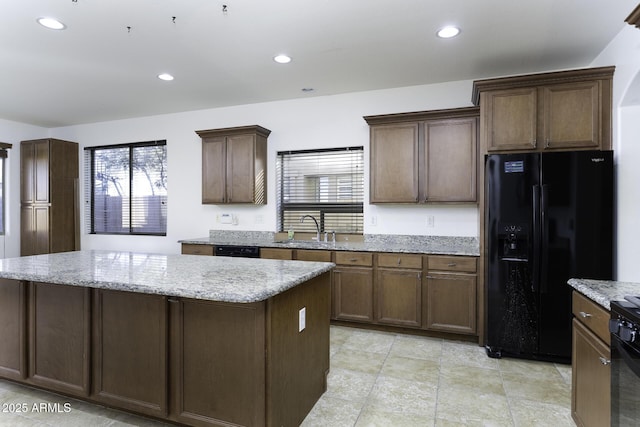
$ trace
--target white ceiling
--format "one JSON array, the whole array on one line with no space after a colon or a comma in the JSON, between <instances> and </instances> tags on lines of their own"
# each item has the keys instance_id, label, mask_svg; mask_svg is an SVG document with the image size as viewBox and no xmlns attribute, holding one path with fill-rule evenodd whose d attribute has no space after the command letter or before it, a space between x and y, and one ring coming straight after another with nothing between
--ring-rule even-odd
<instances>
[{"instance_id":1,"label":"white ceiling","mask_svg":"<svg viewBox=\"0 0 640 427\"><path fill-rule=\"evenodd\" d=\"M490 77L588 66L625 25L624 21L639 0L218 0L0 0L0 118L47 127L54 127L250 103ZM68 25L65 31L53 31L36 24L36 17L54 16ZM463 31L456 39L444 40L435 37L436 30L446 24L457 24ZM287 53L294 59L289 65L276 64L271 58L278 53ZM176 76L173 82L162 82L155 76L164 71ZM309 87L315 90L309 93L300 90Z\"/></svg>"}]
</instances>

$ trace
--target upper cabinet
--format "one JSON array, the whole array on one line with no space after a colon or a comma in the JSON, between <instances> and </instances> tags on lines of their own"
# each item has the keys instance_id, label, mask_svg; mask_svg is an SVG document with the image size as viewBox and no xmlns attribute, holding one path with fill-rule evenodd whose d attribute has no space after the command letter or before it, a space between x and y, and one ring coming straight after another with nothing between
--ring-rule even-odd
<instances>
[{"instance_id":1,"label":"upper cabinet","mask_svg":"<svg viewBox=\"0 0 640 427\"><path fill-rule=\"evenodd\" d=\"M241 127L195 131L202 139L202 204L210 204L241 203L266 204L267 142L270 130L256 125Z\"/></svg>"},{"instance_id":2,"label":"upper cabinet","mask_svg":"<svg viewBox=\"0 0 640 427\"><path fill-rule=\"evenodd\" d=\"M479 112L477 107L363 117L370 126L370 203L377 203L463 203L468 202L475 203L477 199L476 185L477 161L477 123Z\"/></svg>"},{"instance_id":3,"label":"upper cabinet","mask_svg":"<svg viewBox=\"0 0 640 427\"><path fill-rule=\"evenodd\" d=\"M629 25L634 25L635 27L640 29L640 3L625 20Z\"/></svg>"},{"instance_id":4,"label":"upper cabinet","mask_svg":"<svg viewBox=\"0 0 640 427\"><path fill-rule=\"evenodd\" d=\"M472 100L476 105L480 105L480 145L482 153L495 152L572 150L579 149L611 149L611 129L612 83L614 67L595 68L482 80L474 81Z\"/></svg>"}]
</instances>

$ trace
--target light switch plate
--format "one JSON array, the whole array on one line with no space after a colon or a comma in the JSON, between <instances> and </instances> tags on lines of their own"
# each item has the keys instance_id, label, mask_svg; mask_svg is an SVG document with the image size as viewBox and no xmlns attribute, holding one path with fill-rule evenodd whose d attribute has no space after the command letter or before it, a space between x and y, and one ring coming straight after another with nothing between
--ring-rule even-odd
<instances>
[{"instance_id":1,"label":"light switch plate","mask_svg":"<svg viewBox=\"0 0 640 427\"><path fill-rule=\"evenodd\" d=\"M304 307L299 310L299 332L301 332L305 329L306 325L306 307Z\"/></svg>"}]
</instances>

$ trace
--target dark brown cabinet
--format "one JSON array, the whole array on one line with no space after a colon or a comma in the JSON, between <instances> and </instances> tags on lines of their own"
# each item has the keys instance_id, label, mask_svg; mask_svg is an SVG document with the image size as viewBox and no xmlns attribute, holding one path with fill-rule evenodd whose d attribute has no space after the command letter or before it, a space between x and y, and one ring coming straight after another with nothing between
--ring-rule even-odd
<instances>
[{"instance_id":1,"label":"dark brown cabinet","mask_svg":"<svg viewBox=\"0 0 640 427\"><path fill-rule=\"evenodd\" d=\"M90 289L81 287L32 282L30 286L29 323L29 383L50 389L79 396L88 396L90 380Z\"/></svg>"},{"instance_id":2,"label":"dark brown cabinet","mask_svg":"<svg viewBox=\"0 0 640 427\"><path fill-rule=\"evenodd\" d=\"M337 320L344 320L370 323L374 321L373 302L374 280L372 253L352 252L335 252L335 259L336 266L333 271L332 295L333 303L333 318Z\"/></svg>"},{"instance_id":3,"label":"dark brown cabinet","mask_svg":"<svg viewBox=\"0 0 640 427\"><path fill-rule=\"evenodd\" d=\"M370 203L452 203L477 202L477 123L479 112L478 108L461 108L457 109L364 117L370 127Z\"/></svg>"},{"instance_id":4,"label":"dark brown cabinet","mask_svg":"<svg viewBox=\"0 0 640 427\"><path fill-rule=\"evenodd\" d=\"M611 149L611 132L612 80L614 67L595 68L482 80L474 81L472 101L480 107L480 135L482 152L540 151L586 149Z\"/></svg>"},{"instance_id":5,"label":"dark brown cabinet","mask_svg":"<svg viewBox=\"0 0 640 427\"><path fill-rule=\"evenodd\" d=\"M578 427L606 427L610 425L611 406L611 364L610 337L608 328L609 312L592 301L574 291L572 298L573 323L572 342L572 393L571 410L573 419Z\"/></svg>"},{"instance_id":6,"label":"dark brown cabinet","mask_svg":"<svg viewBox=\"0 0 640 427\"><path fill-rule=\"evenodd\" d=\"M257 426L264 424L265 414L264 390L266 386L265 369L266 360L264 335L256 333L265 330L264 304L228 304L203 301L179 299L171 301L171 357L172 387L174 391L172 400L174 420L188 424L208 423L215 425L222 420L229 425ZM219 327L228 324L234 327Z\"/></svg>"},{"instance_id":7,"label":"dark brown cabinet","mask_svg":"<svg viewBox=\"0 0 640 427\"><path fill-rule=\"evenodd\" d=\"M243 127L196 131L202 139L202 204L210 204L241 203L266 204L267 140L270 131L260 126L248 126Z\"/></svg>"},{"instance_id":8,"label":"dark brown cabinet","mask_svg":"<svg viewBox=\"0 0 640 427\"><path fill-rule=\"evenodd\" d=\"M422 285L422 256L418 255L398 254L378 254L375 286L376 306L376 322L382 324L417 328L421 327Z\"/></svg>"},{"instance_id":9,"label":"dark brown cabinet","mask_svg":"<svg viewBox=\"0 0 640 427\"><path fill-rule=\"evenodd\" d=\"M168 313L167 298L163 296L104 290L96 290L94 294L93 309L93 398L103 403L154 416L166 416L168 412L168 340Z\"/></svg>"},{"instance_id":10,"label":"dark brown cabinet","mask_svg":"<svg viewBox=\"0 0 640 427\"><path fill-rule=\"evenodd\" d=\"M476 274L477 260L471 257L445 256L427 256L426 294L422 305L425 312L425 329L463 334L475 334L477 330L477 278Z\"/></svg>"},{"instance_id":11,"label":"dark brown cabinet","mask_svg":"<svg viewBox=\"0 0 640 427\"><path fill-rule=\"evenodd\" d=\"M27 298L26 285L23 281L4 279L0 279L0 344L0 376L16 380L23 380L27 374L27 315Z\"/></svg>"},{"instance_id":12,"label":"dark brown cabinet","mask_svg":"<svg viewBox=\"0 0 640 427\"><path fill-rule=\"evenodd\" d=\"M53 139L41 139L21 142L21 256L76 250L79 248L78 195L78 144L72 142Z\"/></svg>"}]
</instances>

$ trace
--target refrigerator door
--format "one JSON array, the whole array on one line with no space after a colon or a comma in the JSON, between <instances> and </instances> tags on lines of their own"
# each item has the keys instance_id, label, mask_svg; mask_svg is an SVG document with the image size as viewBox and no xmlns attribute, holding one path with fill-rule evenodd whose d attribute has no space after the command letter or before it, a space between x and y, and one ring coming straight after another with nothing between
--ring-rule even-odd
<instances>
[{"instance_id":1,"label":"refrigerator door","mask_svg":"<svg viewBox=\"0 0 640 427\"><path fill-rule=\"evenodd\" d=\"M539 354L569 359L571 355L571 289L567 284L568 279L575 278L612 279L613 223L613 157L611 151L579 151L570 152L544 153L541 158L542 179L541 186L541 255L539 317L540 332Z\"/></svg>"},{"instance_id":2,"label":"refrigerator door","mask_svg":"<svg viewBox=\"0 0 640 427\"><path fill-rule=\"evenodd\" d=\"M531 153L511 154L489 155L486 160L485 170L487 187L486 219L486 229L488 244L487 299L487 351L490 356L501 357L503 352L510 354L532 354L536 352L538 340L538 318L537 295L538 291L537 270L539 243L533 236L539 232L539 195L540 191L539 170L539 154Z\"/></svg>"}]
</instances>

